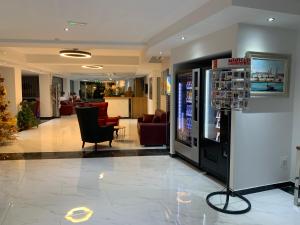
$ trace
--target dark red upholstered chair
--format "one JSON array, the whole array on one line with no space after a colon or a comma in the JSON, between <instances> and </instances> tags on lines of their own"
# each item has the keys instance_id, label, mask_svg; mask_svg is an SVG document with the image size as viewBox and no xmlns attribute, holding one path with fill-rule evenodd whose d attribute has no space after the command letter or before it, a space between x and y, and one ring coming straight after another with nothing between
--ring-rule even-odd
<instances>
[{"instance_id":1,"label":"dark red upholstered chair","mask_svg":"<svg viewBox=\"0 0 300 225\"><path fill-rule=\"evenodd\" d=\"M119 125L119 121L120 117L108 117L107 111L108 107L108 102L90 102L92 103L87 103L87 106L93 107L97 107L99 109L98 112L98 125L101 126L117 126Z\"/></svg>"},{"instance_id":2,"label":"dark red upholstered chair","mask_svg":"<svg viewBox=\"0 0 300 225\"><path fill-rule=\"evenodd\" d=\"M150 146L156 146L167 145L169 142L169 117L167 113L159 109L157 109L154 115L146 114L141 118L138 119L138 125L137 123L138 132L140 143L141 145Z\"/></svg>"},{"instance_id":3,"label":"dark red upholstered chair","mask_svg":"<svg viewBox=\"0 0 300 225\"><path fill-rule=\"evenodd\" d=\"M98 108L96 107L76 107L76 112L79 124L81 134L82 144L82 148L84 148L86 142L93 143L95 144L95 150L97 150L97 143L109 141L109 145L111 148L111 144L113 139L113 134L114 130L113 126L101 126L101 127L97 124L98 116Z\"/></svg>"},{"instance_id":4,"label":"dark red upholstered chair","mask_svg":"<svg viewBox=\"0 0 300 225\"><path fill-rule=\"evenodd\" d=\"M60 115L72 115L74 112L74 106L72 102L68 101L60 101L60 106L61 104L60 111Z\"/></svg>"}]
</instances>

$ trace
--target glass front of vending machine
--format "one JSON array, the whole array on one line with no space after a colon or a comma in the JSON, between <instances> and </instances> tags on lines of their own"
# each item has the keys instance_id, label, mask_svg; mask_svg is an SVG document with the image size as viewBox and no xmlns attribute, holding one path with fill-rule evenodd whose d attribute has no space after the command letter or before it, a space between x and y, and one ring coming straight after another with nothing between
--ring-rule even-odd
<instances>
[{"instance_id":1,"label":"glass front of vending machine","mask_svg":"<svg viewBox=\"0 0 300 225\"><path fill-rule=\"evenodd\" d=\"M200 80L200 69L195 69L190 71L178 73L176 77L176 126L175 145L175 149L176 153L183 156L193 163L198 166L199 164L199 149L198 145L199 139L199 125L198 121L199 117L199 102Z\"/></svg>"},{"instance_id":2,"label":"glass front of vending machine","mask_svg":"<svg viewBox=\"0 0 300 225\"><path fill-rule=\"evenodd\" d=\"M227 163L226 165L227 154L230 149L230 112L226 113L224 111L216 110L212 107L211 101L212 81L212 77L213 75L211 69L203 69L202 72L205 76L202 76L204 85L204 96L203 119L203 135L200 148L201 154L201 165L202 169L208 172L217 177L221 180L225 181L226 179Z\"/></svg>"}]
</instances>

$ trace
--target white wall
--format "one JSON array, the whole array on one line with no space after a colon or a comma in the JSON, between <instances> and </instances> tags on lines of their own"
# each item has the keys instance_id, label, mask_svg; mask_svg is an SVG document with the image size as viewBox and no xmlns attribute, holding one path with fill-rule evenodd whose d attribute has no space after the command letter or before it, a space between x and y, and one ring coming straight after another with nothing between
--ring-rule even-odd
<instances>
[{"instance_id":1,"label":"white wall","mask_svg":"<svg viewBox=\"0 0 300 225\"><path fill-rule=\"evenodd\" d=\"M40 116L43 117L52 117L53 115L52 102L51 98L51 94L52 76L49 74L40 74L39 76L40 94Z\"/></svg>"},{"instance_id":2,"label":"white wall","mask_svg":"<svg viewBox=\"0 0 300 225\"><path fill-rule=\"evenodd\" d=\"M295 51L296 37L296 33L293 31L267 27L245 25L241 24L239 28L237 44L237 52L235 56L240 57L244 57L247 51L269 52L273 53L290 54L292 59L290 78L291 82L289 97L252 98L249 104L250 112L233 112L232 117L232 136L231 145L232 157L231 161L233 175L231 181L231 185L235 190L271 184L280 182L289 181L290 175L290 155L292 136L292 124L293 96L296 59ZM281 167L281 162L283 158L288 158L288 165L285 169Z\"/></svg>"},{"instance_id":3,"label":"white wall","mask_svg":"<svg viewBox=\"0 0 300 225\"><path fill-rule=\"evenodd\" d=\"M80 84L80 80L74 80L74 92L77 93L75 94L79 96Z\"/></svg>"},{"instance_id":4,"label":"white wall","mask_svg":"<svg viewBox=\"0 0 300 225\"><path fill-rule=\"evenodd\" d=\"M10 102L8 107L8 111L12 113L13 117L14 116L18 113L19 104L21 103L22 99L22 81L21 72L20 68L14 67L0 67L0 73L4 79L4 86L7 92L7 100Z\"/></svg>"},{"instance_id":5,"label":"white wall","mask_svg":"<svg viewBox=\"0 0 300 225\"><path fill-rule=\"evenodd\" d=\"M293 117L293 133L292 137L291 156L291 172L290 172L292 181L296 176L296 150L296 146L300 146L300 62L300 32L298 32L297 42L297 46L295 46L297 51L297 59L295 59L295 62L299 62L296 65L295 87L294 92L294 98Z\"/></svg>"},{"instance_id":6,"label":"white wall","mask_svg":"<svg viewBox=\"0 0 300 225\"><path fill-rule=\"evenodd\" d=\"M69 97L70 95L70 79L68 78L63 78L63 91L65 92L65 96Z\"/></svg>"},{"instance_id":7,"label":"white wall","mask_svg":"<svg viewBox=\"0 0 300 225\"><path fill-rule=\"evenodd\" d=\"M235 51L236 36L238 25L234 25L206 36L199 39L186 44L172 50L171 53L171 65L184 62L193 60L212 55L226 52L231 51Z\"/></svg>"}]
</instances>

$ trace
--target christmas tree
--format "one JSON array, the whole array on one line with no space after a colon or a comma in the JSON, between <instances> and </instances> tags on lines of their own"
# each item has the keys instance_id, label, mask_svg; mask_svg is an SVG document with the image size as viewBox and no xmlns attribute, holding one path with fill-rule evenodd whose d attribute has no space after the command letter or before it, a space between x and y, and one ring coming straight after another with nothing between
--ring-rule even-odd
<instances>
[{"instance_id":1,"label":"christmas tree","mask_svg":"<svg viewBox=\"0 0 300 225\"><path fill-rule=\"evenodd\" d=\"M11 116L7 109L9 103L6 99L6 91L3 84L4 80L5 79L0 76L0 145L2 145L10 141L15 139L15 134L17 130L16 127L16 119Z\"/></svg>"}]
</instances>

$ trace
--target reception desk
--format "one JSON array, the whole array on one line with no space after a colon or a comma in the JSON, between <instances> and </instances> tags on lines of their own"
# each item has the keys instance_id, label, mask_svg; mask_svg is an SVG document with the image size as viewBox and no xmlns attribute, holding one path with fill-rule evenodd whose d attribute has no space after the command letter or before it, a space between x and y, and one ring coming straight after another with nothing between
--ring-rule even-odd
<instances>
[{"instance_id":1,"label":"reception desk","mask_svg":"<svg viewBox=\"0 0 300 225\"><path fill-rule=\"evenodd\" d=\"M114 117L118 116L127 118L130 117L131 99L130 97L105 97L105 102L108 102L108 114L110 117Z\"/></svg>"},{"instance_id":2,"label":"reception desk","mask_svg":"<svg viewBox=\"0 0 300 225\"><path fill-rule=\"evenodd\" d=\"M119 116L125 118L137 118L147 113L147 98L145 97L105 97L105 102L108 102L108 115L112 117Z\"/></svg>"}]
</instances>

